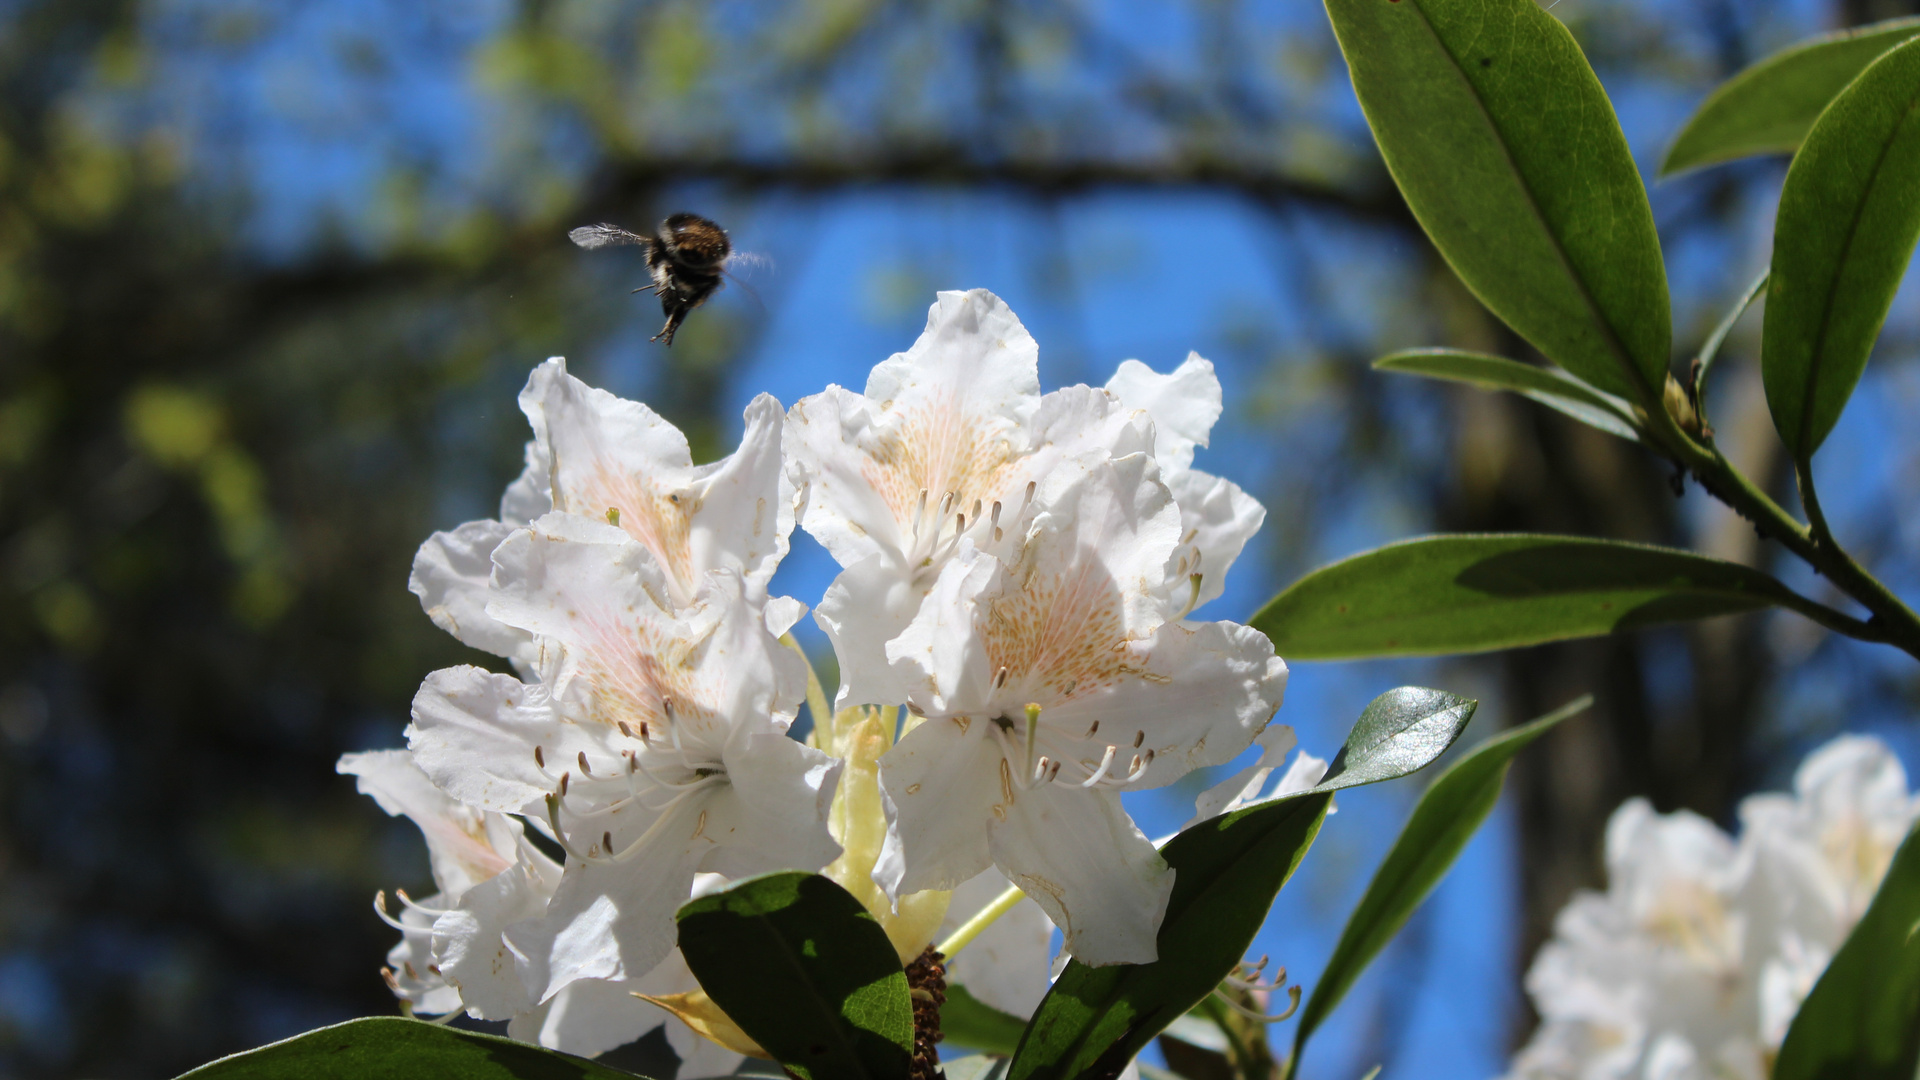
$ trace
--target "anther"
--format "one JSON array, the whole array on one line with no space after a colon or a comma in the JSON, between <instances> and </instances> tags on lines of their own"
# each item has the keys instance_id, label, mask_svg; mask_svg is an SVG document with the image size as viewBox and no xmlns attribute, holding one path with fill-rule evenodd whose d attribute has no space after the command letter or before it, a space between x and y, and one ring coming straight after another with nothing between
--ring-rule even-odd
<instances>
[{"instance_id":1,"label":"anther","mask_svg":"<svg viewBox=\"0 0 1920 1080\"><path fill-rule=\"evenodd\" d=\"M1004 687L1009 677L1009 667L1002 665L996 673L993 685L996 691Z\"/></svg>"},{"instance_id":2,"label":"anther","mask_svg":"<svg viewBox=\"0 0 1920 1080\"><path fill-rule=\"evenodd\" d=\"M996 500L991 504L990 519L991 523L997 528L1000 515L1002 511L1002 505L1000 501Z\"/></svg>"},{"instance_id":3,"label":"anther","mask_svg":"<svg viewBox=\"0 0 1920 1080\"><path fill-rule=\"evenodd\" d=\"M662 710L667 719L671 721L675 719L674 714L674 700L671 695L661 696L660 702Z\"/></svg>"},{"instance_id":4,"label":"anther","mask_svg":"<svg viewBox=\"0 0 1920 1080\"><path fill-rule=\"evenodd\" d=\"M379 971L389 990L397 995L403 992L393 971L390 967L382 966Z\"/></svg>"},{"instance_id":5,"label":"anther","mask_svg":"<svg viewBox=\"0 0 1920 1080\"><path fill-rule=\"evenodd\" d=\"M403 966L408 978L418 981L419 976L417 971L410 961L403 962Z\"/></svg>"},{"instance_id":6,"label":"anther","mask_svg":"<svg viewBox=\"0 0 1920 1080\"><path fill-rule=\"evenodd\" d=\"M643 742L651 742L649 728L647 723L643 721L640 725L639 736Z\"/></svg>"},{"instance_id":7,"label":"anther","mask_svg":"<svg viewBox=\"0 0 1920 1080\"><path fill-rule=\"evenodd\" d=\"M1026 484L1023 506L1029 503L1033 500L1037 487L1037 481L1031 480Z\"/></svg>"},{"instance_id":8,"label":"anther","mask_svg":"<svg viewBox=\"0 0 1920 1080\"><path fill-rule=\"evenodd\" d=\"M913 702L910 701L905 704L908 712L915 716L924 718L926 715L924 711Z\"/></svg>"},{"instance_id":9,"label":"anther","mask_svg":"<svg viewBox=\"0 0 1920 1080\"><path fill-rule=\"evenodd\" d=\"M1143 730L1137 732L1136 737L1132 742L1132 746L1137 749L1143 745L1145 735Z\"/></svg>"},{"instance_id":10,"label":"anther","mask_svg":"<svg viewBox=\"0 0 1920 1080\"><path fill-rule=\"evenodd\" d=\"M1090 738L1099 730L1100 721L1096 719L1092 723L1085 737Z\"/></svg>"},{"instance_id":11,"label":"anther","mask_svg":"<svg viewBox=\"0 0 1920 1080\"><path fill-rule=\"evenodd\" d=\"M631 738L634 734L625 720L617 721L617 725L623 736Z\"/></svg>"},{"instance_id":12,"label":"anther","mask_svg":"<svg viewBox=\"0 0 1920 1080\"><path fill-rule=\"evenodd\" d=\"M1047 756L1043 755L1038 758L1035 768L1031 775L1031 781L1041 781L1047 779L1047 774L1053 763Z\"/></svg>"},{"instance_id":13,"label":"anther","mask_svg":"<svg viewBox=\"0 0 1920 1080\"><path fill-rule=\"evenodd\" d=\"M980 499L976 499L972 506L969 516L969 519L977 522L980 517L982 509L982 503Z\"/></svg>"},{"instance_id":14,"label":"anther","mask_svg":"<svg viewBox=\"0 0 1920 1080\"><path fill-rule=\"evenodd\" d=\"M620 510L616 507L609 507L606 512L606 518L609 524L618 527L620 524Z\"/></svg>"},{"instance_id":15,"label":"anther","mask_svg":"<svg viewBox=\"0 0 1920 1080\"><path fill-rule=\"evenodd\" d=\"M996 543L1001 541L1003 538L1003 530L997 525L992 529L993 538Z\"/></svg>"},{"instance_id":16,"label":"anther","mask_svg":"<svg viewBox=\"0 0 1920 1080\"><path fill-rule=\"evenodd\" d=\"M563 772L559 782L558 793L560 797L565 798L568 792L570 777L570 773Z\"/></svg>"},{"instance_id":17,"label":"anther","mask_svg":"<svg viewBox=\"0 0 1920 1080\"><path fill-rule=\"evenodd\" d=\"M592 776L589 762L583 750L578 753L578 762L583 772L583 775Z\"/></svg>"},{"instance_id":18,"label":"anther","mask_svg":"<svg viewBox=\"0 0 1920 1080\"><path fill-rule=\"evenodd\" d=\"M966 514L960 514L956 516L956 527L955 536L956 540L965 531L967 520Z\"/></svg>"},{"instance_id":19,"label":"anther","mask_svg":"<svg viewBox=\"0 0 1920 1080\"><path fill-rule=\"evenodd\" d=\"M544 769L544 764L543 751L541 746L537 745L534 749L534 758L538 767Z\"/></svg>"},{"instance_id":20,"label":"anther","mask_svg":"<svg viewBox=\"0 0 1920 1080\"><path fill-rule=\"evenodd\" d=\"M952 491L948 491L943 498L942 502L939 509L939 518L943 520L951 511L956 498L956 493Z\"/></svg>"},{"instance_id":21,"label":"anther","mask_svg":"<svg viewBox=\"0 0 1920 1080\"><path fill-rule=\"evenodd\" d=\"M1062 763L1057 761L1053 765L1051 770L1047 778L1048 782L1053 781L1058 775L1060 771Z\"/></svg>"},{"instance_id":22,"label":"anther","mask_svg":"<svg viewBox=\"0 0 1920 1080\"><path fill-rule=\"evenodd\" d=\"M435 976L441 976L442 973L437 964L428 964L428 971Z\"/></svg>"},{"instance_id":23,"label":"anther","mask_svg":"<svg viewBox=\"0 0 1920 1080\"><path fill-rule=\"evenodd\" d=\"M610 854L613 852L610 830L603 832L602 841L602 846L603 850Z\"/></svg>"}]
</instances>

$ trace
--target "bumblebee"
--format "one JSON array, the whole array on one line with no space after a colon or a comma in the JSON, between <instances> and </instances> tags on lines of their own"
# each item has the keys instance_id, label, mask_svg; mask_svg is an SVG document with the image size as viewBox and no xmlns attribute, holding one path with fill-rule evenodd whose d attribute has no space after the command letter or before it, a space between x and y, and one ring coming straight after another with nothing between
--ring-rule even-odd
<instances>
[{"instance_id":1,"label":"bumblebee","mask_svg":"<svg viewBox=\"0 0 1920 1080\"><path fill-rule=\"evenodd\" d=\"M668 346L687 314L705 302L721 285L733 250L727 232L714 221L689 212L674 213L662 221L652 236L645 236L605 223L572 229L568 237L579 247L590 250L611 246L632 245L644 248L653 283L633 291L651 291L659 298L666 321L662 330L652 339Z\"/></svg>"}]
</instances>

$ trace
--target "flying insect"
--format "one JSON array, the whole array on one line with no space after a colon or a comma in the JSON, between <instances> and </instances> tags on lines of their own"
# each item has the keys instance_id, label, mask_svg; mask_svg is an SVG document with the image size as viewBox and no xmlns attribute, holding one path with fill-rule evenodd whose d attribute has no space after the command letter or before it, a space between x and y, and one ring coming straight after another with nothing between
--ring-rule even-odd
<instances>
[{"instance_id":1,"label":"flying insect","mask_svg":"<svg viewBox=\"0 0 1920 1080\"><path fill-rule=\"evenodd\" d=\"M568 234L573 243L584 249L629 245L643 247L653 283L633 291L651 291L659 298L666 323L653 339L669 346L687 314L705 302L720 287L728 262L734 255L728 233L711 219L680 211L665 218L650 237L605 223L576 228Z\"/></svg>"}]
</instances>

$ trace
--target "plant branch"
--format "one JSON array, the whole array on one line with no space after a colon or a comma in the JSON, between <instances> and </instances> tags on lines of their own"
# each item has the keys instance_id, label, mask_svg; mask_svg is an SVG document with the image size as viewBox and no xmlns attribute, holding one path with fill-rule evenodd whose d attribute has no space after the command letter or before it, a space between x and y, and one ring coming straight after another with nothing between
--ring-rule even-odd
<instances>
[{"instance_id":1,"label":"plant branch","mask_svg":"<svg viewBox=\"0 0 1920 1080\"><path fill-rule=\"evenodd\" d=\"M1892 644L1920 660L1920 617L1840 547L1827 528L1802 462L1795 469L1803 473L1802 492L1813 526L1803 525L1741 472L1715 447L1694 440L1663 410L1648 411L1648 439L1689 472L1713 495L1803 560L1872 614L1870 620L1860 621L1802 596L1782 604L1839 633L1861 640Z\"/></svg>"}]
</instances>

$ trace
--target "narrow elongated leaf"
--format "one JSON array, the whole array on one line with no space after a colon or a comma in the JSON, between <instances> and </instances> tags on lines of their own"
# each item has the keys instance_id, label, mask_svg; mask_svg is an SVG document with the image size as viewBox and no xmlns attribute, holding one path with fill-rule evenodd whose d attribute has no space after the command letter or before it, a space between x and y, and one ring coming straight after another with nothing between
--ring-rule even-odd
<instances>
[{"instance_id":1,"label":"narrow elongated leaf","mask_svg":"<svg viewBox=\"0 0 1920 1080\"><path fill-rule=\"evenodd\" d=\"M495 1036L475 1033L399 1017L362 1018L319 1029L246 1052L223 1058L185 1074L179 1080L632 1080L634 1075L582 1058Z\"/></svg>"},{"instance_id":2,"label":"narrow elongated leaf","mask_svg":"<svg viewBox=\"0 0 1920 1080\"><path fill-rule=\"evenodd\" d=\"M1026 1025L1024 1020L994 1008L978 1000L961 984L949 984L946 1000L940 1011L941 1025L946 1044L967 1047L990 1054L1011 1055L1017 1047Z\"/></svg>"},{"instance_id":3,"label":"narrow elongated leaf","mask_svg":"<svg viewBox=\"0 0 1920 1080\"><path fill-rule=\"evenodd\" d=\"M860 902L827 877L799 872L781 872L743 880L716 893L690 901L678 913L680 949L703 989L747 1034L791 1072L807 1080L904 1080L911 1056L913 1023L906 976L884 930Z\"/></svg>"},{"instance_id":4,"label":"narrow elongated leaf","mask_svg":"<svg viewBox=\"0 0 1920 1080\"><path fill-rule=\"evenodd\" d=\"M1325 0L1358 97L1389 169L1421 226L1464 283L1489 309L1556 363L1595 386L1634 401L1658 402L1668 369L1672 330L1664 266L1645 190L1603 88L1565 27L1532 0Z\"/></svg>"},{"instance_id":5,"label":"narrow elongated leaf","mask_svg":"<svg viewBox=\"0 0 1920 1080\"><path fill-rule=\"evenodd\" d=\"M1753 155L1796 151L1822 111L1862 71L1888 49L1920 34L1920 18L1908 17L1864 26L1802 42L1751 65L1717 88L1695 112L1669 148L1660 170L1662 176Z\"/></svg>"},{"instance_id":6,"label":"narrow elongated leaf","mask_svg":"<svg viewBox=\"0 0 1920 1080\"><path fill-rule=\"evenodd\" d=\"M1446 749L1470 719L1476 702L1433 690L1402 688L1380 696L1363 714L1321 785L1309 791L1258 804L1193 825L1168 841L1161 853L1177 874L1157 940L1158 958L1154 963L1096 968L1070 961L1036 1012L1013 1059L1010 1080L1112 1080L1140 1049L1210 992L1243 957L1273 901L1316 837L1334 790L1400 776L1426 765Z\"/></svg>"},{"instance_id":7,"label":"narrow elongated leaf","mask_svg":"<svg viewBox=\"0 0 1920 1080\"><path fill-rule=\"evenodd\" d=\"M1679 550L1615 541L1538 534L1461 534L1416 538L1355 555L1306 575L1268 603L1250 622L1273 640L1277 652L1291 659L1339 659L1370 656L1458 654L1502 649L1755 610L1792 597L1783 585L1755 569Z\"/></svg>"},{"instance_id":8,"label":"narrow elongated leaf","mask_svg":"<svg viewBox=\"0 0 1920 1080\"><path fill-rule=\"evenodd\" d=\"M1342 935L1299 1019L1287 1075L1295 1073L1307 1040L1343 998L1364 969L1402 927L1445 874L1498 801L1513 756L1557 724L1591 705L1590 695L1533 722L1492 737L1455 762L1428 787L1347 922Z\"/></svg>"},{"instance_id":9,"label":"narrow elongated leaf","mask_svg":"<svg viewBox=\"0 0 1920 1080\"><path fill-rule=\"evenodd\" d=\"M1902 843L1871 905L1805 1000L1786 1034L1772 1080L1912 1080L1920 1071L1920 829Z\"/></svg>"},{"instance_id":10,"label":"narrow elongated leaf","mask_svg":"<svg viewBox=\"0 0 1920 1080\"><path fill-rule=\"evenodd\" d=\"M1867 68L1821 115L1787 173L1778 212L1763 338L1762 372L1767 399L1778 431L1797 459L1808 459L1830 433L1862 373L1920 233L1920 39L1893 48Z\"/></svg>"},{"instance_id":11,"label":"narrow elongated leaf","mask_svg":"<svg viewBox=\"0 0 1920 1080\"><path fill-rule=\"evenodd\" d=\"M1563 372L1486 354L1450 349L1425 349L1400 352L1376 360L1373 365L1376 369L1417 374L1493 390L1512 391L1599 429L1630 440L1638 440L1631 406L1622 399L1597 389Z\"/></svg>"}]
</instances>

